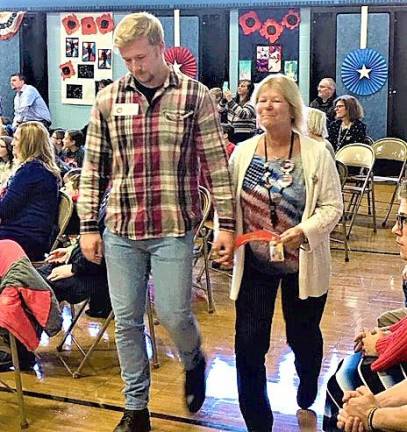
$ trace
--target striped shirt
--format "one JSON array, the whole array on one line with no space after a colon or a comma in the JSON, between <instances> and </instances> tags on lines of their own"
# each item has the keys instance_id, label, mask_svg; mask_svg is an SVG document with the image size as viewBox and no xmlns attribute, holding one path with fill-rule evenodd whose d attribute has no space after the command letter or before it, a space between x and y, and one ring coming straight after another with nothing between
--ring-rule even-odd
<instances>
[{"instance_id":1,"label":"striped shirt","mask_svg":"<svg viewBox=\"0 0 407 432\"><path fill-rule=\"evenodd\" d=\"M198 187L200 169L207 179L219 217L219 225L221 229L233 231L235 226L234 206L231 183L221 129L217 117L217 113L206 86L171 69L165 83L156 93L150 105L140 91L136 88L133 76L129 73L99 93L92 111L88 129L84 163L81 180L78 210L81 220L81 233L97 232L97 218L100 199L104 186L110 182L111 190L106 211L106 226L111 232L135 240L183 236L199 222L201 215Z\"/></svg>"},{"instance_id":2,"label":"striped shirt","mask_svg":"<svg viewBox=\"0 0 407 432\"><path fill-rule=\"evenodd\" d=\"M264 158L255 154L248 168L243 182L241 196L241 204L243 211L243 228L245 233L260 230L266 230L281 234L288 229L300 223L305 205L305 186L301 158L300 154L294 157L295 168L292 173L293 183L289 186L282 189L277 182L283 175L280 165L281 159L269 160L271 176L273 183L271 190L272 197L279 200L276 209L278 220L276 226L272 226L270 215L270 201L268 192L263 183L264 167ZM285 258L283 262L270 262L269 242L251 242L247 250L251 264L258 270L267 274L284 274L298 272L298 249L289 249L285 247L284 252Z\"/></svg>"},{"instance_id":3,"label":"striped shirt","mask_svg":"<svg viewBox=\"0 0 407 432\"><path fill-rule=\"evenodd\" d=\"M227 118L228 122L234 129L234 133L241 133L254 134L256 130L256 112L254 107L250 101L246 103L242 106L233 99L225 104L221 102L218 106L218 112L220 113L227 112Z\"/></svg>"}]
</instances>

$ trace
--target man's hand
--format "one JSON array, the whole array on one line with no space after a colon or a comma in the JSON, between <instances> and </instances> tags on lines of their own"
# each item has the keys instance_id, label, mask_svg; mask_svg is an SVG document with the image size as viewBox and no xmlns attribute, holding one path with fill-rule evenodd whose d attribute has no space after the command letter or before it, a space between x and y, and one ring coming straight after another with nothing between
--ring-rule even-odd
<instances>
[{"instance_id":1,"label":"man's hand","mask_svg":"<svg viewBox=\"0 0 407 432\"><path fill-rule=\"evenodd\" d=\"M213 253L220 257L214 261L218 262L220 264L228 265L232 265L233 261L234 247L234 233L220 230L217 234L213 243L212 249Z\"/></svg>"},{"instance_id":2,"label":"man's hand","mask_svg":"<svg viewBox=\"0 0 407 432\"><path fill-rule=\"evenodd\" d=\"M293 226L295 227L290 228L284 232L280 235L280 238L284 245L291 249L298 249L305 240L305 236L302 230L302 229L297 226Z\"/></svg>"},{"instance_id":3,"label":"man's hand","mask_svg":"<svg viewBox=\"0 0 407 432\"><path fill-rule=\"evenodd\" d=\"M52 281L56 281L62 279L68 278L72 276L73 276L72 268L72 264L67 264L56 267L55 267L47 278L48 280Z\"/></svg>"},{"instance_id":4,"label":"man's hand","mask_svg":"<svg viewBox=\"0 0 407 432\"><path fill-rule=\"evenodd\" d=\"M103 254L103 242L101 237L99 233L84 233L86 234L81 234L80 239L80 243L81 249L83 254L87 260L96 264L100 264L102 260Z\"/></svg>"}]
</instances>

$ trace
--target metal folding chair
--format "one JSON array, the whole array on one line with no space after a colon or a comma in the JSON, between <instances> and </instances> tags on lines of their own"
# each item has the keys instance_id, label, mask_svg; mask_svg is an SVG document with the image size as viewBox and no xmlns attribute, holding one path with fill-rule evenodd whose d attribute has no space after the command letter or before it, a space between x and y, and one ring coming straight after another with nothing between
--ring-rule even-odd
<instances>
[{"instance_id":1,"label":"metal folding chair","mask_svg":"<svg viewBox=\"0 0 407 432\"><path fill-rule=\"evenodd\" d=\"M78 339L74 336L73 331L79 319L83 314L86 307L89 302L89 299L80 304L79 310L72 317L71 323L57 347L58 357L64 366L73 378L80 378L82 376L82 370L88 362L104 334L114 317L113 310L105 319L92 344L87 350L79 343ZM147 289L147 296L146 307L149 330L149 337L151 341L152 351L152 364L155 369L159 367L156 338L155 334L153 312L151 296L149 289ZM80 364L74 369L71 368L61 354L59 354L63 349L63 347L69 336L82 356Z\"/></svg>"},{"instance_id":2,"label":"metal folding chair","mask_svg":"<svg viewBox=\"0 0 407 432\"><path fill-rule=\"evenodd\" d=\"M25 408L20 367L17 347L16 340L13 334L9 332L10 345L14 372L16 389L14 389L6 383L0 379L0 382L9 392L16 392L19 411L20 421L20 429L27 429L29 425L27 419Z\"/></svg>"},{"instance_id":3,"label":"metal folding chair","mask_svg":"<svg viewBox=\"0 0 407 432\"><path fill-rule=\"evenodd\" d=\"M202 288L201 280L204 273L205 275L208 308L208 312L212 314L215 310L215 307L211 282L209 272L209 240L213 232L213 221L209 220L212 208L212 200L209 192L204 186L199 186L199 190L202 212L202 218L200 224L199 224L194 237L194 255L193 266L195 267L201 257L203 261L203 266L196 279L197 284Z\"/></svg>"},{"instance_id":4,"label":"metal folding chair","mask_svg":"<svg viewBox=\"0 0 407 432\"><path fill-rule=\"evenodd\" d=\"M382 223L382 227L385 227L393 206L401 181L404 176L405 172L407 156L407 144L404 140L396 138L384 138L375 142L372 146L375 153L375 157L376 161L381 160L392 161L397 162L400 166L399 172L394 172L395 176L378 177L374 177L374 181L382 181L389 182L394 184L394 190L389 203L385 217Z\"/></svg>"},{"instance_id":5,"label":"metal folding chair","mask_svg":"<svg viewBox=\"0 0 407 432\"><path fill-rule=\"evenodd\" d=\"M343 163L348 168L348 175L342 190L345 202L345 219L350 221L346 235L349 240L351 232L363 198L366 195L368 202L368 213L372 215L374 232L376 232L376 215L374 195L373 168L375 160L374 150L369 145L358 143L349 144L339 149L335 156L336 160ZM358 173L354 175L349 175L349 167L357 168Z\"/></svg>"},{"instance_id":6,"label":"metal folding chair","mask_svg":"<svg viewBox=\"0 0 407 432\"><path fill-rule=\"evenodd\" d=\"M345 205L343 211L341 219L339 223L342 229L343 240L336 239L331 236L331 241L344 244L345 262L349 262L349 248L346 227L346 218ZM342 190L346 182L348 175L348 171L346 166L341 162L337 160L336 163L337 170L339 174Z\"/></svg>"}]
</instances>

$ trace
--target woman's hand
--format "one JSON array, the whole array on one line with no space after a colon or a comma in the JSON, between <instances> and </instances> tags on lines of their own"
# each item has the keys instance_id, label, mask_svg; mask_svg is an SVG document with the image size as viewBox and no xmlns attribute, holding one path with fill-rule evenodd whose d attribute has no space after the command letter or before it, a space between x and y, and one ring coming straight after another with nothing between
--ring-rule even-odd
<instances>
[{"instance_id":1,"label":"woman's hand","mask_svg":"<svg viewBox=\"0 0 407 432\"><path fill-rule=\"evenodd\" d=\"M45 260L46 262L58 264L64 264L68 262L70 258L74 246L69 246L71 247L64 248L60 248L56 249L50 253L48 257Z\"/></svg>"},{"instance_id":2,"label":"woman's hand","mask_svg":"<svg viewBox=\"0 0 407 432\"><path fill-rule=\"evenodd\" d=\"M229 102L233 99L233 97L231 92L228 88L227 90L224 90L223 93L224 98Z\"/></svg>"},{"instance_id":3,"label":"woman's hand","mask_svg":"<svg viewBox=\"0 0 407 432\"><path fill-rule=\"evenodd\" d=\"M302 229L297 226L290 228L281 234L280 237L281 240L284 245L291 249L298 249L305 240L305 236Z\"/></svg>"},{"instance_id":4,"label":"woman's hand","mask_svg":"<svg viewBox=\"0 0 407 432\"><path fill-rule=\"evenodd\" d=\"M55 267L47 278L50 281L55 281L68 278L72 276L73 276L72 268L72 264L67 264L56 267Z\"/></svg>"},{"instance_id":5,"label":"woman's hand","mask_svg":"<svg viewBox=\"0 0 407 432\"><path fill-rule=\"evenodd\" d=\"M378 354L376 350L376 345L377 341L383 337L384 333L383 332L379 330L375 330L374 332L367 333L365 337L362 340L362 346L363 344L362 350L364 355L367 356L373 356L377 358Z\"/></svg>"}]
</instances>

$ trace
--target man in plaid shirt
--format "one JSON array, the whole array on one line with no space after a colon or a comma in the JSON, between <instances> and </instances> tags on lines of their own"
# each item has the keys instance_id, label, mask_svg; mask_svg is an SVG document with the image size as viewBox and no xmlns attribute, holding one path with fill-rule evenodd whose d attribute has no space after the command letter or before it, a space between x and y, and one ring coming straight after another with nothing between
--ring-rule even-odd
<instances>
[{"instance_id":1,"label":"man in plaid shirt","mask_svg":"<svg viewBox=\"0 0 407 432\"><path fill-rule=\"evenodd\" d=\"M215 239L214 248L220 255L219 263L229 264L232 260L235 222L232 190L225 149L222 142L222 131L217 119L218 114L205 86L175 70L165 62L163 29L158 19L147 13L135 13L125 17L115 29L114 42L130 73L102 90L97 96L88 128L85 159L81 179L79 206L81 221L81 246L86 259L99 263L104 252L106 258L111 299L116 321L116 338L123 379L125 383L125 412L114 432L142 432L151 430L147 406L149 396L150 374L145 342L143 317L145 309L147 282L150 265L155 285L155 306L161 323L167 328L176 344L185 368L185 398L188 409L193 413L199 410L205 399L205 358L202 352L199 331L191 309L192 266L194 229L201 217L198 186L199 172L202 171L211 190L219 220L219 232ZM102 240L97 231L97 215L102 189L108 182L111 186L106 217L106 229Z\"/></svg>"}]
</instances>

